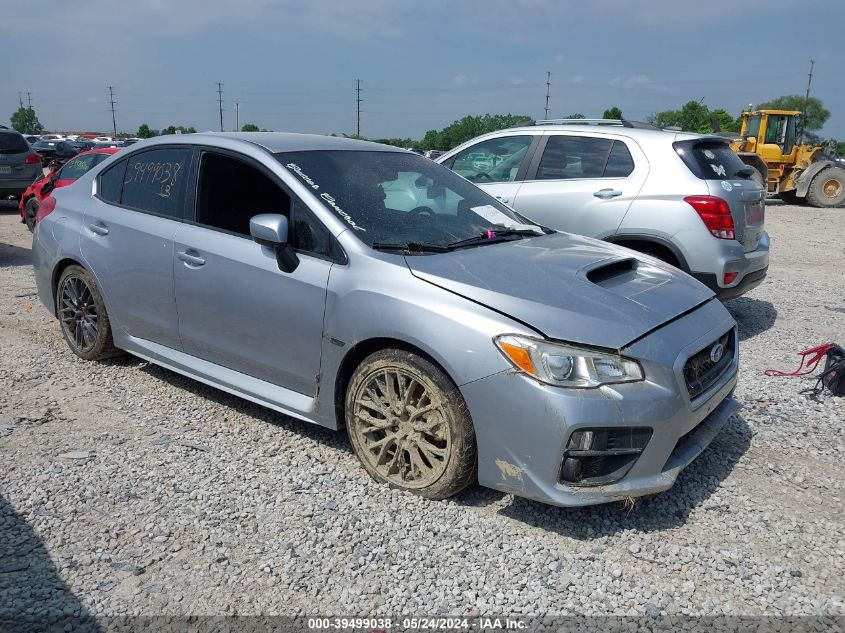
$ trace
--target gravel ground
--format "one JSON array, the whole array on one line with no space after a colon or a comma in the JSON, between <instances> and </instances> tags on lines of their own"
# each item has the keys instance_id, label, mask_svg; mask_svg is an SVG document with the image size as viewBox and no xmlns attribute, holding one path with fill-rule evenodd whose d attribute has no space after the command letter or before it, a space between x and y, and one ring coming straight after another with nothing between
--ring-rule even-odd
<instances>
[{"instance_id":1,"label":"gravel ground","mask_svg":"<svg viewBox=\"0 0 845 633\"><path fill-rule=\"evenodd\" d=\"M123 614L569 614L845 614L845 534L843 518L844 398L815 401L797 393L807 381L763 377L765 367L793 369L800 349L830 340L845 343L845 210L819 210L771 204L767 224L773 240L770 275L761 287L727 305L741 326L742 354L738 398L745 407L669 492L638 500L633 509L617 504L581 509L560 509L475 487L446 502L432 502L375 484L358 465L345 436L298 422L131 357L94 365L77 359L64 344L57 323L37 301L30 263L29 234L8 205L0 211L0 613L5 612Z\"/></svg>"}]
</instances>

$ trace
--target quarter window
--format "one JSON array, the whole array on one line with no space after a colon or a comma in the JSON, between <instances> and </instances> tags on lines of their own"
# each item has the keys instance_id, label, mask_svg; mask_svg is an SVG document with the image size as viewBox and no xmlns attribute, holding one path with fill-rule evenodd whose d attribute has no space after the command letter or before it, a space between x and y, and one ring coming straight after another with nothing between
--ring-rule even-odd
<instances>
[{"instance_id":1,"label":"quarter window","mask_svg":"<svg viewBox=\"0 0 845 633\"><path fill-rule=\"evenodd\" d=\"M605 168L604 177L610 178L615 177L625 177L631 174L634 168L634 164L633 159L625 143L618 140L614 142Z\"/></svg>"},{"instance_id":2,"label":"quarter window","mask_svg":"<svg viewBox=\"0 0 845 633\"><path fill-rule=\"evenodd\" d=\"M123 160L110 167L99 176L97 196L104 201L112 204L119 205L127 161Z\"/></svg>"},{"instance_id":3,"label":"quarter window","mask_svg":"<svg viewBox=\"0 0 845 633\"><path fill-rule=\"evenodd\" d=\"M451 169L468 180L481 184L488 182L506 182L516 180L518 172L532 142L533 137L529 135L510 136L485 140L462 151L452 158Z\"/></svg>"},{"instance_id":4,"label":"quarter window","mask_svg":"<svg viewBox=\"0 0 845 633\"><path fill-rule=\"evenodd\" d=\"M121 205L173 219L183 219L186 201L187 183L189 173L191 150L184 148L164 148L137 153L128 159L121 198Z\"/></svg>"},{"instance_id":5,"label":"quarter window","mask_svg":"<svg viewBox=\"0 0 845 633\"><path fill-rule=\"evenodd\" d=\"M588 137L582 137L555 135L549 138L538 168L536 180L553 179L598 178L603 177L613 143L613 140Z\"/></svg>"}]
</instances>

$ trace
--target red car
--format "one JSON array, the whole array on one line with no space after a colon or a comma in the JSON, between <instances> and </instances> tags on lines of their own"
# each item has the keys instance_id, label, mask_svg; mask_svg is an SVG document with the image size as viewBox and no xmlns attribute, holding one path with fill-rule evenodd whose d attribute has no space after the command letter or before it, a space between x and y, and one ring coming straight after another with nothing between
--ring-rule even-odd
<instances>
[{"instance_id":1,"label":"red car","mask_svg":"<svg viewBox=\"0 0 845 633\"><path fill-rule=\"evenodd\" d=\"M72 184L76 180L96 165L105 160L108 156L117 152L120 148L96 148L79 153L58 169L37 180L27 188L21 197L19 205L22 222L27 224L30 231L34 231L39 207L42 200L50 195L54 189Z\"/></svg>"}]
</instances>

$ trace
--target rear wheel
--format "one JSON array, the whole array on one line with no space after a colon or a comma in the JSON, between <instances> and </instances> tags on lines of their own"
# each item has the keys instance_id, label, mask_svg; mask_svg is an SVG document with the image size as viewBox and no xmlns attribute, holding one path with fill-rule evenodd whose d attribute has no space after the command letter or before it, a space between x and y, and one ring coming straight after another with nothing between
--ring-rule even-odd
<instances>
[{"instance_id":1,"label":"rear wheel","mask_svg":"<svg viewBox=\"0 0 845 633\"><path fill-rule=\"evenodd\" d=\"M72 265L64 270L59 280L56 293L57 311L63 335L71 350L78 356L86 360L99 360L115 355L120 352L114 347L109 320L103 299L90 273L80 266Z\"/></svg>"},{"instance_id":2,"label":"rear wheel","mask_svg":"<svg viewBox=\"0 0 845 633\"><path fill-rule=\"evenodd\" d=\"M40 204L36 198L32 197L26 203L24 209L25 219L26 225L30 232L34 232L37 214Z\"/></svg>"},{"instance_id":3,"label":"rear wheel","mask_svg":"<svg viewBox=\"0 0 845 633\"><path fill-rule=\"evenodd\" d=\"M816 175L810 184L807 195L807 200L812 206L819 207L836 207L845 204L845 169L838 167L831 167L823 170Z\"/></svg>"},{"instance_id":4,"label":"rear wheel","mask_svg":"<svg viewBox=\"0 0 845 633\"><path fill-rule=\"evenodd\" d=\"M375 480L434 499L446 498L460 491L475 479L476 447L473 426L465 403L458 389L441 370L425 358L403 350L387 349L375 353L365 359L353 374L347 389L345 407L347 429L355 452L365 469Z\"/></svg>"}]
</instances>

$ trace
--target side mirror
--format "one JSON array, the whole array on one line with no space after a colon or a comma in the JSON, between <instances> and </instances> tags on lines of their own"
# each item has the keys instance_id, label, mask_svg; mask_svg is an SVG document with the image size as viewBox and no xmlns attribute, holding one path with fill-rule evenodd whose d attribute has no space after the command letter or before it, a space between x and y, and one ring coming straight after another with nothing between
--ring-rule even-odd
<instances>
[{"instance_id":1,"label":"side mirror","mask_svg":"<svg viewBox=\"0 0 845 633\"><path fill-rule=\"evenodd\" d=\"M274 248L279 269L288 273L292 272L297 268L299 261L295 251L288 242L289 236L289 225L287 216L279 214L260 214L250 218L250 235L255 242L263 246Z\"/></svg>"}]
</instances>

